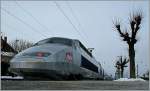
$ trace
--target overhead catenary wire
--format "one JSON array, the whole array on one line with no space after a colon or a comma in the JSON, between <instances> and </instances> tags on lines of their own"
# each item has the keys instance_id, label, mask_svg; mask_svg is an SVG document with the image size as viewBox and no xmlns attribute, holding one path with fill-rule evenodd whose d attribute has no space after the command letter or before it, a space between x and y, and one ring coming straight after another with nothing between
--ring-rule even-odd
<instances>
[{"instance_id":1,"label":"overhead catenary wire","mask_svg":"<svg viewBox=\"0 0 150 91\"><path fill-rule=\"evenodd\" d=\"M54 35L53 31L49 29L43 24L39 22L37 18L36 18L29 12L24 8L16 1L15 2L17 6L18 4L18 8L19 7L27 14L31 17L33 18L31 19L34 19L39 25L43 27L46 31L47 33L47 29L49 33L50 31L53 36L54 36Z\"/></svg>"},{"instance_id":2,"label":"overhead catenary wire","mask_svg":"<svg viewBox=\"0 0 150 91\"><path fill-rule=\"evenodd\" d=\"M22 34L22 38L24 36L28 36L30 34L28 33L29 34L25 33L25 34L20 31L17 31L17 28L8 24L5 23L5 26L11 30L17 32L19 32L19 34ZM35 40L37 39L33 37ZM32 35L32 34L31 33L31 35Z\"/></svg>"},{"instance_id":3,"label":"overhead catenary wire","mask_svg":"<svg viewBox=\"0 0 150 91\"><path fill-rule=\"evenodd\" d=\"M13 17L27 26L36 33L37 33L45 37L48 37L46 36L40 32L38 31L33 27L29 24L24 21L13 14L8 11L2 7L0 8L4 11L9 15Z\"/></svg>"},{"instance_id":4,"label":"overhead catenary wire","mask_svg":"<svg viewBox=\"0 0 150 91\"><path fill-rule=\"evenodd\" d=\"M85 32L83 27L82 26L82 25L79 20L74 11L69 2L69 0L67 0L66 3L71 12L72 15L77 22L79 26L80 30L82 30L82 32L90 44L93 44L93 42L92 42L87 38L89 38ZM96 51L95 54L97 55Z\"/></svg>"},{"instance_id":5,"label":"overhead catenary wire","mask_svg":"<svg viewBox=\"0 0 150 91\"><path fill-rule=\"evenodd\" d=\"M81 22L80 24L79 20L74 12L74 11L71 6L68 0L66 2L66 3L71 12L72 15L77 22L80 29L81 31L82 29L82 32L86 38L87 40L88 38L88 37L83 28ZM89 40L88 41L89 43Z\"/></svg>"},{"instance_id":6,"label":"overhead catenary wire","mask_svg":"<svg viewBox=\"0 0 150 91\"><path fill-rule=\"evenodd\" d=\"M84 39L84 38L80 33L76 27L70 19L65 13L58 3L55 1L54 2L57 7L65 17L68 21L73 27L75 30L79 35L80 36L81 36L86 43L89 43L85 40L87 39Z\"/></svg>"}]
</instances>

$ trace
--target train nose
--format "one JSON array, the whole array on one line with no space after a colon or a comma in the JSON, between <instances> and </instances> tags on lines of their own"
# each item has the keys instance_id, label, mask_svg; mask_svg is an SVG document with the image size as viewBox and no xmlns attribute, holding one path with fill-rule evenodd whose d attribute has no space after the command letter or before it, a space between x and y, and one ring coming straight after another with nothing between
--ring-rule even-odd
<instances>
[{"instance_id":1,"label":"train nose","mask_svg":"<svg viewBox=\"0 0 150 91\"><path fill-rule=\"evenodd\" d=\"M59 65L58 60L62 60L62 58L55 54L60 54L60 51L64 50L64 49L69 47L64 46L52 45L54 46L50 45L44 45L42 46L37 46L27 49L24 51L18 54L11 60L10 64L10 68L13 72L20 73L25 72L29 73L33 73L33 71L43 72L45 69L45 71L48 70L55 70L60 67ZM59 67L57 67L58 65Z\"/></svg>"},{"instance_id":2,"label":"train nose","mask_svg":"<svg viewBox=\"0 0 150 91\"><path fill-rule=\"evenodd\" d=\"M13 72L20 74L28 73L32 73L39 72L37 73L44 72L47 70L54 70L59 69L60 66L58 66L63 64L59 63L60 62L59 59L61 60L63 60L59 58L61 57L58 57L58 53L61 53L59 52L63 50L60 50L50 55L42 56L44 54L33 55L33 54L31 55L30 53L26 53L18 56L14 58L10 61L10 70Z\"/></svg>"},{"instance_id":3,"label":"train nose","mask_svg":"<svg viewBox=\"0 0 150 91\"><path fill-rule=\"evenodd\" d=\"M49 65L48 61L46 61L42 58L15 58L11 60L10 65L10 70L17 73L25 72L29 72L34 70L35 72L35 70L39 71L40 68L40 70L47 69L48 69L48 63Z\"/></svg>"},{"instance_id":4,"label":"train nose","mask_svg":"<svg viewBox=\"0 0 150 91\"><path fill-rule=\"evenodd\" d=\"M23 67L27 67L33 64L33 63L37 63L44 62L44 59L30 58L13 58L15 59L11 60L10 65L11 68L16 68Z\"/></svg>"}]
</instances>

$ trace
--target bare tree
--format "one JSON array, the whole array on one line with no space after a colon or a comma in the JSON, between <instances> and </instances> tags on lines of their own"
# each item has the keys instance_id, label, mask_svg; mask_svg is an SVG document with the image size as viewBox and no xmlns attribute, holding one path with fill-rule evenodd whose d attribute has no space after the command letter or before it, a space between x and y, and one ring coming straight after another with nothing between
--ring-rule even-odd
<instances>
[{"instance_id":1,"label":"bare tree","mask_svg":"<svg viewBox=\"0 0 150 91\"><path fill-rule=\"evenodd\" d=\"M30 42L25 40L19 39L21 40L17 39L15 40L14 40L9 43L17 52L21 52L23 50L33 46L33 43Z\"/></svg>"},{"instance_id":2,"label":"bare tree","mask_svg":"<svg viewBox=\"0 0 150 91\"><path fill-rule=\"evenodd\" d=\"M125 65L130 61L126 58L125 57L123 61L122 56L119 57L121 58L117 61L115 66L119 72L118 76L119 75L121 74L121 77L123 77L124 68L128 66Z\"/></svg>"},{"instance_id":3,"label":"bare tree","mask_svg":"<svg viewBox=\"0 0 150 91\"><path fill-rule=\"evenodd\" d=\"M118 79L119 77L120 79L120 68L121 68L119 64L119 61L117 61L115 65L116 69L115 77L116 75Z\"/></svg>"},{"instance_id":4,"label":"bare tree","mask_svg":"<svg viewBox=\"0 0 150 91\"><path fill-rule=\"evenodd\" d=\"M123 40L124 41L128 44L129 51L128 49L129 54L130 68L130 78L135 78L136 74L135 76L135 52L134 45L135 45L137 41L136 36L140 28L142 17L143 19L142 14L142 12L138 12L133 14L130 16L130 28L129 30L131 31L127 31L123 32L120 27L120 22L116 22L115 25L115 27L120 35L121 38L122 36Z\"/></svg>"}]
</instances>

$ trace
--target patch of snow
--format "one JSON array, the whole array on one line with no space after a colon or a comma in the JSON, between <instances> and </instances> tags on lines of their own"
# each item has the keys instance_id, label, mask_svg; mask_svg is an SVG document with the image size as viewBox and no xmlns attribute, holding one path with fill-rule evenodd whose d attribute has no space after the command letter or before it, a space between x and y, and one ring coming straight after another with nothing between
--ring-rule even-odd
<instances>
[{"instance_id":1,"label":"patch of snow","mask_svg":"<svg viewBox=\"0 0 150 91\"><path fill-rule=\"evenodd\" d=\"M113 81L146 81L144 79L138 78L129 78L131 79L125 78L121 78Z\"/></svg>"},{"instance_id":2,"label":"patch of snow","mask_svg":"<svg viewBox=\"0 0 150 91\"><path fill-rule=\"evenodd\" d=\"M19 76L14 77L10 76L1 76L1 79L23 79L23 77Z\"/></svg>"}]
</instances>

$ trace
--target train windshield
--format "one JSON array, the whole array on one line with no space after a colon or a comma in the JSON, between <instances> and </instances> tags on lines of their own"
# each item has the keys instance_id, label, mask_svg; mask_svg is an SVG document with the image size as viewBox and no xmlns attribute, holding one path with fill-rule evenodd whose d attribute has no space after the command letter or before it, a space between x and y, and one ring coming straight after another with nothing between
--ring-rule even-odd
<instances>
[{"instance_id":1,"label":"train windshield","mask_svg":"<svg viewBox=\"0 0 150 91\"><path fill-rule=\"evenodd\" d=\"M45 39L40 41L35 44L36 45L40 45L49 43L58 44L62 44L70 46L72 46L72 40L71 39L61 38L48 38L50 39Z\"/></svg>"}]
</instances>

